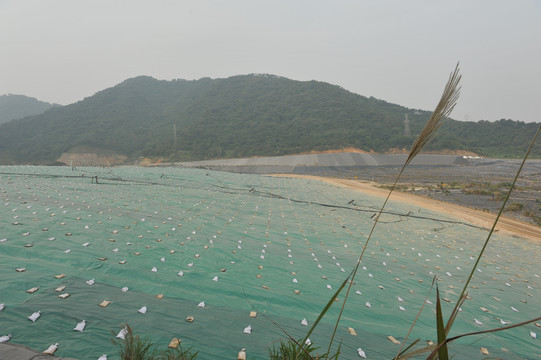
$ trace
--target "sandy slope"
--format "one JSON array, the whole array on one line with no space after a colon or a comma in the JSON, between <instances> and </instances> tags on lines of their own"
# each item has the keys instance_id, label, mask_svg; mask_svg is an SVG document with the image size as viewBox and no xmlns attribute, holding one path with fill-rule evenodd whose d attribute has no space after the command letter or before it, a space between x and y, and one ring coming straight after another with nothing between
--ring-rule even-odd
<instances>
[{"instance_id":1,"label":"sandy slope","mask_svg":"<svg viewBox=\"0 0 541 360\"><path fill-rule=\"evenodd\" d=\"M396 201L405 202L434 211L451 215L475 225L484 227L490 229L496 217L494 214L472 209L449 203L410 194L398 192L394 192L391 197L391 200ZM541 227L521 222L501 216L499 220L496 230L510 235L522 237L536 242L541 244ZM276 175L283 177L293 177L304 178L322 181L338 186L352 189L375 196L386 197L388 194L388 190L379 188L367 183L356 180L351 180L304 175L283 174L285 175Z\"/></svg>"}]
</instances>

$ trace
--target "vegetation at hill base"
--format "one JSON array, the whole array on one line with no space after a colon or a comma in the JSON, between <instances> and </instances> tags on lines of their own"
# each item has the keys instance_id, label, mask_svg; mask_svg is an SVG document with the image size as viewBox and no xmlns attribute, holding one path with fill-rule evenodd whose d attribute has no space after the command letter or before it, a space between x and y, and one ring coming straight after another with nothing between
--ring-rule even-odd
<instances>
[{"instance_id":1,"label":"vegetation at hill base","mask_svg":"<svg viewBox=\"0 0 541 360\"><path fill-rule=\"evenodd\" d=\"M84 148L86 152L124 156L129 160L145 157L180 161L257 156L274 156L353 147L367 151L383 152L393 149L409 148L430 116L431 112L406 107L352 93L338 86L316 81L297 81L271 75L242 75L221 79L177 80L165 81L143 76L130 79L71 105L54 107L42 114L27 117L0 125L0 164L54 164L62 155ZM442 127L438 137L427 147L426 151L451 150L468 150L484 156L499 157L517 157L525 152L528 140L536 128L536 124L510 120L470 122L461 122L449 119ZM404 118L408 116L411 136L404 136ZM533 157L541 157L541 147L536 145L532 153Z\"/></svg>"}]
</instances>

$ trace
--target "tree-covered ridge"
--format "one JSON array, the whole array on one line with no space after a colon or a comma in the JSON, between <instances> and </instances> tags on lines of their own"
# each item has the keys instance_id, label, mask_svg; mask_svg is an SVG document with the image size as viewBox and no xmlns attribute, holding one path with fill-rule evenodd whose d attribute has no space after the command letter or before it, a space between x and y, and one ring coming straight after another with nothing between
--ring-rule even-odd
<instances>
[{"instance_id":1,"label":"tree-covered ridge","mask_svg":"<svg viewBox=\"0 0 541 360\"><path fill-rule=\"evenodd\" d=\"M369 98L349 92L337 86L315 81L296 81L281 77L268 75L244 75L221 79L211 79L162 81L144 76L130 79L76 103L60 108L54 108L43 114L0 125L0 163L52 163L64 153L80 146L125 155L130 158L145 157L162 157L173 161L231 157L284 155L309 151L354 147L368 151L382 152L394 148L409 147L430 115L428 111L414 110L373 98ZM431 149L463 149L494 156L520 156L537 125L507 120L496 122L467 123L449 120L431 145ZM404 119L406 113L410 121L411 137L404 136ZM541 156L540 148L536 148L536 155ZM173 136L176 127L176 144Z\"/></svg>"},{"instance_id":2,"label":"tree-covered ridge","mask_svg":"<svg viewBox=\"0 0 541 360\"><path fill-rule=\"evenodd\" d=\"M23 118L28 116L40 114L53 107L59 105L52 104L38 100L34 98L21 95L5 94L7 95L0 95L0 124L13 120Z\"/></svg>"}]
</instances>

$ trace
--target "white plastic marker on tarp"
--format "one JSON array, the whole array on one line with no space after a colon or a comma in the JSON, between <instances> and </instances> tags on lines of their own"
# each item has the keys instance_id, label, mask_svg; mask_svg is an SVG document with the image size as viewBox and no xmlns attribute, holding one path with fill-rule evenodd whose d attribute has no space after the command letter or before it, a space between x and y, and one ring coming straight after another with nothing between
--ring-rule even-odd
<instances>
[{"instance_id":1,"label":"white plastic marker on tarp","mask_svg":"<svg viewBox=\"0 0 541 360\"><path fill-rule=\"evenodd\" d=\"M57 343L51 345L42 353L46 354L53 355L54 353L57 349L59 344Z\"/></svg>"},{"instance_id":2,"label":"white plastic marker on tarp","mask_svg":"<svg viewBox=\"0 0 541 360\"><path fill-rule=\"evenodd\" d=\"M38 312L35 312L27 318L33 322L35 322L41 315L41 311L36 311Z\"/></svg>"},{"instance_id":3,"label":"white plastic marker on tarp","mask_svg":"<svg viewBox=\"0 0 541 360\"><path fill-rule=\"evenodd\" d=\"M116 338L122 339L126 339L125 338L128 332L126 327L124 327L124 328L120 330L120 331L116 336Z\"/></svg>"},{"instance_id":4,"label":"white plastic marker on tarp","mask_svg":"<svg viewBox=\"0 0 541 360\"><path fill-rule=\"evenodd\" d=\"M75 331L82 332L84 329L86 325L86 321L84 320L80 321L82 322L77 323L76 327L73 330Z\"/></svg>"},{"instance_id":5,"label":"white plastic marker on tarp","mask_svg":"<svg viewBox=\"0 0 541 360\"><path fill-rule=\"evenodd\" d=\"M13 335L10 334L6 335L0 336L0 343L8 342L11 338L12 336Z\"/></svg>"}]
</instances>

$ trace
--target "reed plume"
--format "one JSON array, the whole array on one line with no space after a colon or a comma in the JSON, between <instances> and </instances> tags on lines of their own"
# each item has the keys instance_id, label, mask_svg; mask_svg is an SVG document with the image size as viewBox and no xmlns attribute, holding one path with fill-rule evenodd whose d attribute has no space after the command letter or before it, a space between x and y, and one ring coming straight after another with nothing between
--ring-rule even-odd
<instances>
[{"instance_id":1,"label":"reed plume","mask_svg":"<svg viewBox=\"0 0 541 360\"><path fill-rule=\"evenodd\" d=\"M461 87L459 85L461 78L458 62L454 71L450 75L439 102L429 120L419 135L414 142L406 160L398 174L383 204L377 213L373 225L354 269L352 272L348 288L331 337L327 353L329 353L347 300L361 261L382 213L402 174L409 163L420 153L423 148L434 136L445 120L451 113L455 106L459 96ZM327 306L322 315L328 310Z\"/></svg>"},{"instance_id":2,"label":"reed plume","mask_svg":"<svg viewBox=\"0 0 541 360\"><path fill-rule=\"evenodd\" d=\"M458 86L462 76L459 73L459 64L457 63L455 70L450 76L439 102L431 117L413 144L403 168L405 168L422 149L434 136L444 122L444 121L451 113L455 106L460 94L461 87Z\"/></svg>"}]
</instances>

